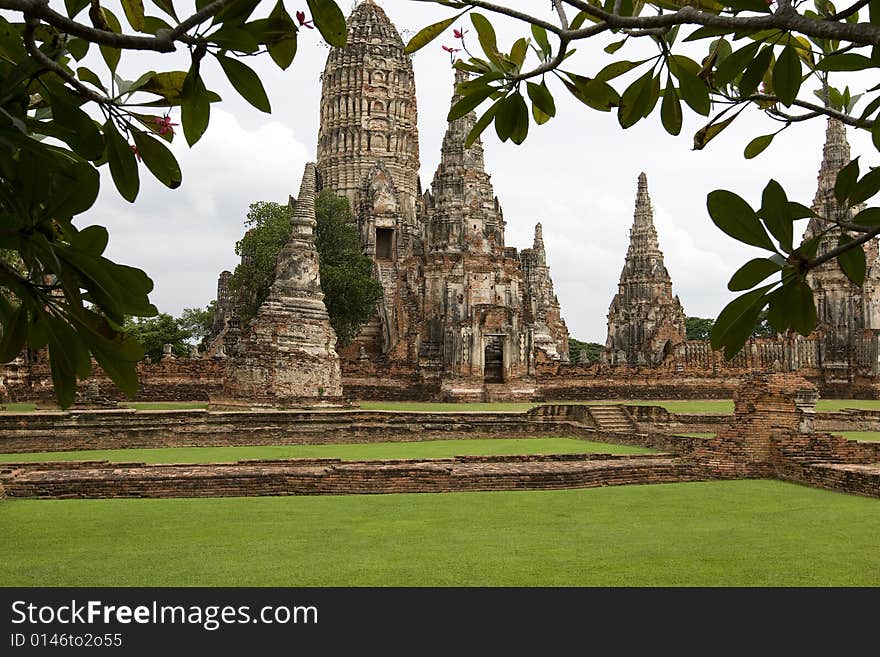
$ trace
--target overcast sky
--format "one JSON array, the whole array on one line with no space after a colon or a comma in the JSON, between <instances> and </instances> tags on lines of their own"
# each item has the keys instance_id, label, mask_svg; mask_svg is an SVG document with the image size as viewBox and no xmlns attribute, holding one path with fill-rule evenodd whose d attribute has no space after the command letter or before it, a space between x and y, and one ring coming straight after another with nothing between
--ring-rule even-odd
<instances>
[{"instance_id":1,"label":"overcast sky","mask_svg":"<svg viewBox=\"0 0 880 657\"><path fill-rule=\"evenodd\" d=\"M717 187L733 190L757 206L766 181L776 177L793 199L809 205L814 195L825 126L824 119L809 121L786 130L756 159L744 160L742 150L752 137L777 130L778 124L756 112L746 112L703 151L691 151L692 135L704 120L685 109L685 127L677 138L662 130L658 111L626 132L620 128L615 114L591 111L548 80L556 95L558 115L546 125L534 127L524 145L500 144L491 128L485 133L486 165L507 220L506 244L519 248L531 247L534 224L541 221L553 282L572 337L588 341L605 342L607 309L616 289L628 242L639 171L647 174L660 243L674 286L688 316L714 317L732 296L725 288L730 275L742 262L761 253L733 241L714 227L705 209L706 194ZM120 199L106 175L98 204L77 223L107 225L111 235L108 256L144 269L156 283L151 298L161 311L177 315L185 307L202 307L215 298L217 274L238 264L233 245L241 236L248 205L257 200L286 201L288 195L296 195L304 163L316 158L321 73L328 51L316 31L301 30L297 58L290 69L280 72L268 58L248 58L262 77L274 111L264 115L239 98L211 57L201 67L208 87L223 96L223 102L213 106L208 134L190 151L181 133L173 145L183 170L183 187L173 191L163 187L142 167L140 194L134 205ZM455 45L451 33L414 55L419 119L422 188L429 185L438 162L452 87L450 61L440 44ZM421 27L449 15L449 9L411 0L378 0L406 40ZM568 68L591 76L613 59L601 50L605 42L582 43ZM131 80L146 69L173 69L169 57L126 53L119 71ZM878 161L868 135L849 132L854 155L865 154L870 165ZM500 45L507 46L528 28L498 21ZM550 2L510 3L549 13ZM625 46L614 58L638 58L638 47ZM307 7L288 2L289 13ZM343 1L346 14L354 6Z\"/></svg>"}]
</instances>

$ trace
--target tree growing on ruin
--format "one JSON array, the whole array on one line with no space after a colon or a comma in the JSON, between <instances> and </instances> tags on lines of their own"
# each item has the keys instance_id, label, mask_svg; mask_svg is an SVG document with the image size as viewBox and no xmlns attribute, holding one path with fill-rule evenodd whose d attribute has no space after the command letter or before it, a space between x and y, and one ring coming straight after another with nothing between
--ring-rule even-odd
<instances>
[{"instance_id":1,"label":"tree growing on ruin","mask_svg":"<svg viewBox=\"0 0 880 657\"><path fill-rule=\"evenodd\" d=\"M339 347L349 344L369 318L382 294L381 283L372 279L372 261L362 253L356 228L353 224L348 200L326 189L318 194L315 204L316 214L315 243L319 258L319 267L322 290L331 325L337 333ZM274 278L275 267L279 252L289 237L292 225L290 207L276 203L261 201L251 204L245 223L249 228L244 237L236 244L236 252L241 258L241 264L236 267L229 282L230 289L235 297L238 316L242 324L250 321L267 297Z\"/></svg>"}]
</instances>

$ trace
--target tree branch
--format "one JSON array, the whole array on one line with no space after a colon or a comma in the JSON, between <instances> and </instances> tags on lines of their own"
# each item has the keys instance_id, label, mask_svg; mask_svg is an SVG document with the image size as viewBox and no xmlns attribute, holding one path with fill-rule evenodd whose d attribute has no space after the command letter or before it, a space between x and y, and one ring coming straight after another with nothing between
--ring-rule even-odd
<instances>
[{"instance_id":1,"label":"tree branch","mask_svg":"<svg viewBox=\"0 0 880 657\"><path fill-rule=\"evenodd\" d=\"M870 0L860 0L848 8L825 19L828 21L837 21L845 19L854 14L860 9L869 4Z\"/></svg>"},{"instance_id":2,"label":"tree branch","mask_svg":"<svg viewBox=\"0 0 880 657\"><path fill-rule=\"evenodd\" d=\"M30 55L45 68L55 73L68 82L82 96L100 104L113 104L112 99L97 93L87 87L62 66L50 58L37 47L34 37L34 33L39 21L34 18L27 18L22 35L26 48Z\"/></svg>"},{"instance_id":3,"label":"tree branch","mask_svg":"<svg viewBox=\"0 0 880 657\"><path fill-rule=\"evenodd\" d=\"M127 50L144 50L162 52L174 52L176 41L189 41L184 33L214 15L236 0L216 0L191 16L171 30L161 30L154 36L139 36L117 33L94 28L75 21L51 9L48 5L48 0L0 0L0 8L20 12L25 16L37 18L67 34L85 39L94 43Z\"/></svg>"},{"instance_id":4,"label":"tree branch","mask_svg":"<svg viewBox=\"0 0 880 657\"><path fill-rule=\"evenodd\" d=\"M874 125L874 120L864 119L865 120L858 119L837 110L812 103L795 99L792 104L798 107L809 110L817 115L823 115L831 117L853 127L870 130ZM776 96L765 94L755 94L746 100L761 101L780 102ZM793 117L792 120L804 120Z\"/></svg>"},{"instance_id":5,"label":"tree branch","mask_svg":"<svg viewBox=\"0 0 880 657\"><path fill-rule=\"evenodd\" d=\"M807 261L806 266L810 269L814 268L837 257L839 255L849 250L865 243L880 234L880 225L873 228L868 232L854 239L846 244L835 247L817 258Z\"/></svg>"}]
</instances>

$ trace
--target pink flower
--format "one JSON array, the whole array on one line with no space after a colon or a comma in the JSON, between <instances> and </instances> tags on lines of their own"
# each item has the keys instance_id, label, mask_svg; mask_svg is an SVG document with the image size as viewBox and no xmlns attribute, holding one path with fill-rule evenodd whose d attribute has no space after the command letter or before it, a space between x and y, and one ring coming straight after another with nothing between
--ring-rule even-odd
<instances>
[{"instance_id":1,"label":"pink flower","mask_svg":"<svg viewBox=\"0 0 880 657\"><path fill-rule=\"evenodd\" d=\"M467 30L462 28L463 29L454 29L453 33L455 38L458 39L463 39L465 34L467 33Z\"/></svg>"},{"instance_id":2,"label":"pink flower","mask_svg":"<svg viewBox=\"0 0 880 657\"><path fill-rule=\"evenodd\" d=\"M311 20L306 20L306 16L305 12L301 11L297 11L295 14L300 26L303 26L309 29L314 29L314 27Z\"/></svg>"},{"instance_id":3,"label":"pink flower","mask_svg":"<svg viewBox=\"0 0 880 657\"><path fill-rule=\"evenodd\" d=\"M165 116L161 118L157 117L154 120L158 127L159 132L161 135L165 135L169 133L173 135L174 133L173 127L180 125L176 123L172 123L169 115L165 115Z\"/></svg>"},{"instance_id":4,"label":"pink flower","mask_svg":"<svg viewBox=\"0 0 880 657\"><path fill-rule=\"evenodd\" d=\"M136 146L130 144L130 148L137 158L138 161L142 161L138 150Z\"/></svg>"},{"instance_id":5,"label":"pink flower","mask_svg":"<svg viewBox=\"0 0 880 657\"><path fill-rule=\"evenodd\" d=\"M451 54L453 54L461 51L461 49L456 48L452 48L445 45L441 48Z\"/></svg>"}]
</instances>

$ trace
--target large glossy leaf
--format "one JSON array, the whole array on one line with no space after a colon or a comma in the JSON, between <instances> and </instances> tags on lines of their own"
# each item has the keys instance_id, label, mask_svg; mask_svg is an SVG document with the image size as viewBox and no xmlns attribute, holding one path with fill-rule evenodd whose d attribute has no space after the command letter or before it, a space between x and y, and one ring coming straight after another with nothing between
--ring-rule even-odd
<instances>
[{"instance_id":1,"label":"large glossy leaf","mask_svg":"<svg viewBox=\"0 0 880 657\"><path fill-rule=\"evenodd\" d=\"M107 145L107 156L113 181L119 192L128 202L134 202L139 190L139 180L138 167L135 155L127 141L118 132L112 120L108 120L104 125L104 133Z\"/></svg>"},{"instance_id":2,"label":"large glossy leaf","mask_svg":"<svg viewBox=\"0 0 880 657\"><path fill-rule=\"evenodd\" d=\"M748 64L753 61L758 50L761 44L756 42L747 45L734 52L720 63L717 68L714 77L716 85L723 86L732 82L743 72Z\"/></svg>"},{"instance_id":3,"label":"large glossy leaf","mask_svg":"<svg viewBox=\"0 0 880 657\"><path fill-rule=\"evenodd\" d=\"M766 258L755 258L747 262L738 269L732 276L728 284L728 289L732 291L742 291L750 289L773 274L781 271L783 265Z\"/></svg>"},{"instance_id":4,"label":"large glossy leaf","mask_svg":"<svg viewBox=\"0 0 880 657\"><path fill-rule=\"evenodd\" d=\"M775 285L771 284L752 291L738 297L725 306L719 315L712 329L710 340L713 349L724 348L724 355L728 360L734 357L741 349L753 331L759 315L768 302L766 293Z\"/></svg>"},{"instance_id":5,"label":"large glossy leaf","mask_svg":"<svg viewBox=\"0 0 880 657\"><path fill-rule=\"evenodd\" d=\"M210 103L207 90L204 85L199 74L194 74L190 72L187 76L183 86L183 90L181 98L181 121L185 137L190 146L194 145L201 137L207 128L210 120Z\"/></svg>"},{"instance_id":6,"label":"large glossy leaf","mask_svg":"<svg viewBox=\"0 0 880 657\"><path fill-rule=\"evenodd\" d=\"M712 220L721 230L735 239L744 243L773 251L774 247L766 231L751 206L743 199L734 193L726 190L716 190L708 194L707 201L707 207Z\"/></svg>"},{"instance_id":7,"label":"large glossy leaf","mask_svg":"<svg viewBox=\"0 0 880 657\"><path fill-rule=\"evenodd\" d=\"M755 93L759 84L770 66L773 54L773 50L771 46L765 46L751 62L746 68L738 85L740 93L744 96L749 96Z\"/></svg>"},{"instance_id":8,"label":"large glossy leaf","mask_svg":"<svg viewBox=\"0 0 880 657\"><path fill-rule=\"evenodd\" d=\"M476 89L464 96L452 106L447 116L447 121L452 121L462 117L472 111L490 96L496 89L487 85Z\"/></svg>"},{"instance_id":9,"label":"large glossy leaf","mask_svg":"<svg viewBox=\"0 0 880 657\"><path fill-rule=\"evenodd\" d=\"M174 189L180 186L182 179L180 167L171 151L157 139L139 130L132 130L132 135L139 154L144 163L154 176L167 187Z\"/></svg>"},{"instance_id":10,"label":"large glossy leaf","mask_svg":"<svg viewBox=\"0 0 880 657\"><path fill-rule=\"evenodd\" d=\"M331 46L342 47L346 45L346 37L347 31L345 17L334 0L306 0L315 24L323 37Z\"/></svg>"},{"instance_id":11,"label":"large glossy leaf","mask_svg":"<svg viewBox=\"0 0 880 657\"><path fill-rule=\"evenodd\" d=\"M786 107L790 106L796 98L802 82L802 70L801 63L796 50L793 46L788 45L782 51L773 69L772 82L775 94Z\"/></svg>"},{"instance_id":12,"label":"large glossy leaf","mask_svg":"<svg viewBox=\"0 0 880 657\"><path fill-rule=\"evenodd\" d=\"M533 104L549 117L554 117L556 113L555 100L544 82L539 83L527 82L527 89L529 97Z\"/></svg>"},{"instance_id":13,"label":"large glossy leaf","mask_svg":"<svg viewBox=\"0 0 880 657\"><path fill-rule=\"evenodd\" d=\"M650 107L654 82L653 69L648 71L632 83L621 96L618 111L618 120L622 128L629 128L644 117L646 110Z\"/></svg>"},{"instance_id":14,"label":"large glossy leaf","mask_svg":"<svg viewBox=\"0 0 880 657\"><path fill-rule=\"evenodd\" d=\"M100 45L100 51L103 58L111 73L115 73L121 57L121 50L110 46ZM117 33L121 33L121 25L115 15L109 9L99 7L99 11L102 11L107 24L112 31Z\"/></svg>"},{"instance_id":15,"label":"large glossy leaf","mask_svg":"<svg viewBox=\"0 0 880 657\"><path fill-rule=\"evenodd\" d=\"M855 71L864 70L870 68L876 68L877 64L870 58L856 53L842 53L824 57L817 63L816 68L822 71Z\"/></svg>"},{"instance_id":16,"label":"large glossy leaf","mask_svg":"<svg viewBox=\"0 0 880 657\"><path fill-rule=\"evenodd\" d=\"M853 187L848 196L848 205L853 206L859 204L872 197L880 191L880 168L875 168L864 175Z\"/></svg>"},{"instance_id":17,"label":"large glossy leaf","mask_svg":"<svg viewBox=\"0 0 880 657\"><path fill-rule=\"evenodd\" d=\"M122 7L130 26L137 31L143 31L145 18L143 0L121 0Z\"/></svg>"},{"instance_id":18,"label":"large glossy leaf","mask_svg":"<svg viewBox=\"0 0 880 657\"><path fill-rule=\"evenodd\" d=\"M834 192L835 197L838 203L842 203L848 198L855 187L859 176L859 157L858 156L840 170L835 181Z\"/></svg>"},{"instance_id":19,"label":"large glossy leaf","mask_svg":"<svg viewBox=\"0 0 880 657\"><path fill-rule=\"evenodd\" d=\"M423 28L412 37L405 47L405 52L409 54L413 53L424 47L435 39L453 24L459 18L459 14L450 18L439 21Z\"/></svg>"},{"instance_id":20,"label":"large glossy leaf","mask_svg":"<svg viewBox=\"0 0 880 657\"><path fill-rule=\"evenodd\" d=\"M252 69L239 60L218 54L217 59L231 84L242 97L255 107L263 112L270 113L271 109L270 103L259 77Z\"/></svg>"},{"instance_id":21,"label":"large glossy leaf","mask_svg":"<svg viewBox=\"0 0 880 657\"><path fill-rule=\"evenodd\" d=\"M744 150L744 157L747 159L751 159L755 157L765 150L771 143L776 134L775 132L771 134L759 136L751 140Z\"/></svg>"},{"instance_id":22,"label":"large glossy leaf","mask_svg":"<svg viewBox=\"0 0 880 657\"><path fill-rule=\"evenodd\" d=\"M851 281L857 285L862 285L865 280L867 269L866 257L862 245L855 245L838 255L837 261L841 269ZM839 239L838 246L845 246L850 244L854 241L848 234L842 234Z\"/></svg>"},{"instance_id":23,"label":"large glossy leaf","mask_svg":"<svg viewBox=\"0 0 880 657\"><path fill-rule=\"evenodd\" d=\"M671 77L669 77L665 89L661 106L661 121L664 127L669 134L676 135L680 134L683 119L681 107L679 99Z\"/></svg>"},{"instance_id":24,"label":"large glossy leaf","mask_svg":"<svg viewBox=\"0 0 880 657\"><path fill-rule=\"evenodd\" d=\"M815 328L817 316L813 292L809 285L802 280L796 278L786 282L782 289L781 299L784 305L782 310L788 318L790 326L803 336L809 335Z\"/></svg>"},{"instance_id":25,"label":"large glossy leaf","mask_svg":"<svg viewBox=\"0 0 880 657\"><path fill-rule=\"evenodd\" d=\"M782 250L786 253L790 253L793 249L793 220L790 205L784 190L776 180L770 180L764 190L762 196L761 216L768 230L777 240Z\"/></svg>"}]
</instances>

